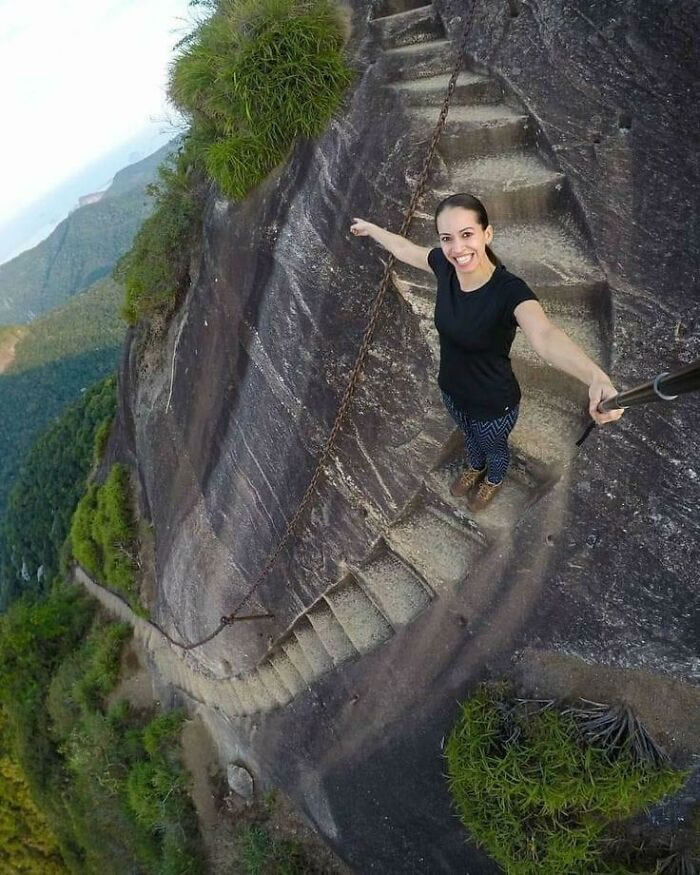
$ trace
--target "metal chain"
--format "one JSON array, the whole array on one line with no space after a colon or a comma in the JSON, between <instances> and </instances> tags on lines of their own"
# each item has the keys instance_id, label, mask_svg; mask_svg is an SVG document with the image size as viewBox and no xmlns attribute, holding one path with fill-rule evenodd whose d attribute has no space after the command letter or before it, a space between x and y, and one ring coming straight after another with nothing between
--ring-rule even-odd
<instances>
[{"instance_id":1,"label":"metal chain","mask_svg":"<svg viewBox=\"0 0 700 875\"><path fill-rule=\"evenodd\" d=\"M380 286L371 306L369 321L330 433L320 455L314 472L294 515L288 524L284 534L273 553L269 556L262 570L253 584L239 601L233 611L222 617L218 627L203 639L188 644L176 641L164 633L171 643L185 650L192 650L209 642L227 626L237 621L255 619L269 615L237 617L237 612L264 581L295 531L310 502L317 485L329 460L361 376L362 369L377 326L383 301L391 280L391 273L396 259L391 255L386 265ZM431 142L403 222L399 232L399 236L406 236L427 182L433 157L443 131L459 73L463 69L467 45L472 26L476 0L472 0L462 39L438 120L432 135Z\"/></svg>"}]
</instances>

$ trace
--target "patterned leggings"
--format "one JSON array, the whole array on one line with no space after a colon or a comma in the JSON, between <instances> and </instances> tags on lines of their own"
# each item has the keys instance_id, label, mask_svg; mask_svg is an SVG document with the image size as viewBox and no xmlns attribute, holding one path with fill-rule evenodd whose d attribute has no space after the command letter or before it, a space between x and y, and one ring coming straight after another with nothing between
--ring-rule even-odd
<instances>
[{"instance_id":1,"label":"patterned leggings","mask_svg":"<svg viewBox=\"0 0 700 875\"><path fill-rule=\"evenodd\" d=\"M504 478L510 463L510 453L507 440L509 435L516 423L519 411L519 405L515 406L502 417L491 420L474 420L458 408L453 398L442 391L443 400L450 415L465 434L465 447L470 466L477 469L487 466L487 477L490 483L500 483Z\"/></svg>"}]
</instances>

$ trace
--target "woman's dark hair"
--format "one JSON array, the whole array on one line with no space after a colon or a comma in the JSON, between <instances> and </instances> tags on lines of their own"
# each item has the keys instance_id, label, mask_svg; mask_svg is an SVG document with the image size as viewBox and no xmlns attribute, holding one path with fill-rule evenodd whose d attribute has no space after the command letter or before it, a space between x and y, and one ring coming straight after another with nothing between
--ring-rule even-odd
<instances>
[{"instance_id":1,"label":"woman's dark hair","mask_svg":"<svg viewBox=\"0 0 700 875\"><path fill-rule=\"evenodd\" d=\"M445 198L439 203L436 209L434 218L436 233L437 231L437 221L439 216L442 211L448 208L463 208L475 212L477 216L477 222L484 229L488 228L489 222L487 212L482 202L476 197L470 194L464 193L456 193ZM490 261L497 267L502 266L502 262L487 244L486 249L486 253Z\"/></svg>"}]
</instances>

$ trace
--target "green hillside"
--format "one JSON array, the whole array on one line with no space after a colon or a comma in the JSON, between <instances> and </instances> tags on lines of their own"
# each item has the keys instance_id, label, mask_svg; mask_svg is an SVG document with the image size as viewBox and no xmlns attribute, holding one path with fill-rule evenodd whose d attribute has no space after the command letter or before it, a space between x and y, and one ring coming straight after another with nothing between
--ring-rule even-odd
<instances>
[{"instance_id":1,"label":"green hillside","mask_svg":"<svg viewBox=\"0 0 700 875\"><path fill-rule=\"evenodd\" d=\"M96 452L95 435L99 430L103 443L116 408L115 379L110 377L89 389L65 410L34 442L22 461L19 475L7 501L7 508L0 526L0 611L5 610L9 603L21 593L45 591L58 571L59 553L69 530L71 517L84 490Z\"/></svg>"},{"instance_id":2,"label":"green hillside","mask_svg":"<svg viewBox=\"0 0 700 875\"><path fill-rule=\"evenodd\" d=\"M23 334L15 349L15 359L6 372L0 376L0 518L3 513L9 492L17 476L23 458L34 440L63 410L65 406L80 397L84 390L115 370L125 329L119 315L123 294L122 288L111 280L103 280L84 293L70 299L64 306L26 326L21 326Z\"/></svg>"},{"instance_id":3,"label":"green hillside","mask_svg":"<svg viewBox=\"0 0 700 875\"><path fill-rule=\"evenodd\" d=\"M13 374L55 361L72 357L78 352L94 351L107 347L115 347L121 344L125 331L124 323L119 314L123 301L123 288L111 279L103 279L84 292L71 298L61 307L22 327L24 335L15 348L15 360L5 373Z\"/></svg>"},{"instance_id":4,"label":"green hillside","mask_svg":"<svg viewBox=\"0 0 700 875\"><path fill-rule=\"evenodd\" d=\"M146 192L146 186L156 179L156 168L174 145L169 145L116 175L113 185L100 202L77 209L58 225L51 235L35 247L0 266L0 323L6 324L26 322L64 303L69 297L86 289L96 281L110 275L116 262L130 247L136 233L144 220L152 212L152 201Z\"/></svg>"}]
</instances>

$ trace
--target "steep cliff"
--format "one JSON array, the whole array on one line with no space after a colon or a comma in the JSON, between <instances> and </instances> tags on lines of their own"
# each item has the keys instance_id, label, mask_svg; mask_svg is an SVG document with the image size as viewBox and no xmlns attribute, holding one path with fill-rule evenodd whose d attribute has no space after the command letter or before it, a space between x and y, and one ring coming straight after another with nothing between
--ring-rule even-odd
<instances>
[{"instance_id":1,"label":"steep cliff","mask_svg":"<svg viewBox=\"0 0 700 875\"><path fill-rule=\"evenodd\" d=\"M485 676L512 676L526 693L625 699L673 751L691 764L698 753L698 530L698 402L634 410L575 452L574 441L585 422L585 391L538 360L519 339L512 357L524 389L523 412L512 438L517 460L508 486L488 511L475 519L449 497L447 484L461 452L435 386L435 342L428 282L404 269L398 270L336 451L294 541L244 606L245 612L270 611L274 618L237 624L186 657L191 671L207 677L204 709L225 757L245 760L264 781L280 781L358 872L456 872L493 870L483 855L469 847L451 813L442 776L441 740L455 716L455 702ZM381 254L346 232L355 215L397 230L434 126L465 18L461 2L408 8L397 0L375 6L355 0L349 48L359 75L344 111L318 141L297 143L286 163L243 203L229 203L210 191L199 246L192 254L191 287L161 346L127 345L122 366L120 424L111 451L137 470L143 511L153 524L158 591L153 616L174 638L196 641L245 596L294 513L332 423L382 274ZM585 14L564 0L476 5L468 69L461 74L425 201L412 227L411 238L432 246L431 211L442 192L467 189L484 197L495 228L494 250L536 289L550 315L607 368L620 388L698 356L698 248L687 228L700 187L688 100L698 76L677 47L687 28L700 35L697 18L679 21L683 5L589 3ZM696 773L681 804L661 814L672 820L699 793Z\"/></svg>"}]
</instances>

